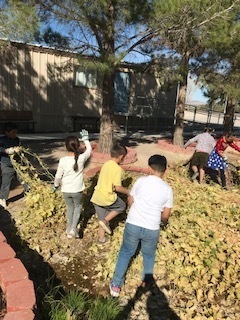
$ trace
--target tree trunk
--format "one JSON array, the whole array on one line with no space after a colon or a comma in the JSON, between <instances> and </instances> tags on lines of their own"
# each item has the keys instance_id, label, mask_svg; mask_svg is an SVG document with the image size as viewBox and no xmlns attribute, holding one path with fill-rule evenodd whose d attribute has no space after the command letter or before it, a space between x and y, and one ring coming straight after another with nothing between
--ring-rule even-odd
<instances>
[{"instance_id":1,"label":"tree trunk","mask_svg":"<svg viewBox=\"0 0 240 320\"><path fill-rule=\"evenodd\" d=\"M235 110L236 100L234 99L228 99L226 108L226 112L224 116L223 127L223 131L224 133L228 133L233 132L234 118L234 114Z\"/></svg>"},{"instance_id":2,"label":"tree trunk","mask_svg":"<svg viewBox=\"0 0 240 320\"><path fill-rule=\"evenodd\" d=\"M182 79L180 83L180 85L177 104L176 107L176 114L174 131L173 138L173 143L174 145L183 146L184 142L183 139L184 119L184 114L186 98L187 84L188 72L189 58L190 54L189 52L185 52L183 56L183 58L181 68L181 73Z\"/></svg>"},{"instance_id":3,"label":"tree trunk","mask_svg":"<svg viewBox=\"0 0 240 320\"><path fill-rule=\"evenodd\" d=\"M183 146L183 137L184 119L184 115L185 105L186 95L187 81L187 77L186 80L182 83L180 85L178 99L176 107L176 115L174 132L173 139L173 143L174 145Z\"/></svg>"},{"instance_id":4,"label":"tree trunk","mask_svg":"<svg viewBox=\"0 0 240 320\"><path fill-rule=\"evenodd\" d=\"M108 74L104 74L103 82L102 95L103 99L102 104L102 112L100 126L100 135L98 149L99 147L99 152L105 153L109 153L113 143L113 119L114 97L114 76L113 72Z\"/></svg>"}]
</instances>

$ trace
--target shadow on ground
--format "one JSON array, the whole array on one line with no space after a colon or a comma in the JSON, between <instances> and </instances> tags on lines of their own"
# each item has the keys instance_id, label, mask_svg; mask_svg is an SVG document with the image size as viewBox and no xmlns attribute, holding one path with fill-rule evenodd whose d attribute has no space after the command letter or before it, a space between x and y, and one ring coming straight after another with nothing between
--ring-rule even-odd
<instances>
[{"instance_id":1,"label":"shadow on ground","mask_svg":"<svg viewBox=\"0 0 240 320\"><path fill-rule=\"evenodd\" d=\"M134 296L123 309L119 314L115 320L132 319L137 319L138 314L136 318L129 318L129 316L134 309L135 309L136 305L139 301L146 301L146 311L149 320L180 320L179 316L170 308L168 301L164 293L160 290L155 281L152 284L144 287L140 286L138 287Z\"/></svg>"}]
</instances>

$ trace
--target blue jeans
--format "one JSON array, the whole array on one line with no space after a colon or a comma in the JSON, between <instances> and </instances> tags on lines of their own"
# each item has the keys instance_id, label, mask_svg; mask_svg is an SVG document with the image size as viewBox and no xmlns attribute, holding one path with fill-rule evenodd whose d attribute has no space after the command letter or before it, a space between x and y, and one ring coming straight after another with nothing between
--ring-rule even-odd
<instances>
[{"instance_id":1,"label":"blue jeans","mask_svg":"<svg viewBox=\"0 0 240 320\"><path fill-rule=\"evenodd\" d=\"M66 204L67 210L66 216L67 220L67 230L65 231L69 232L72 230L76 230L79 221L82 205L81 206L82 198L82 194L81 192L75 193L65 193L64 191L63 196Z\"/></svg>"},{"instance_id":2,"label":"blue jeans","mask_svg":"<svg viewBox=\"0 0 240 320\"><path fill-rule=\"evenodd\" d=\"M7 200L9 195L10 190L11 182L15 174L15 170L14 170L13 166L7 164L1 163L2 180L0 192L0 199L4 199Z\"/></svg>"},{"instance_id":3,"label":"blue jeans","mask_svg":"<svg viewBox=\"0 0 240 320\"><path fill-rule=\"evenodd\" d=\"M142 280L147 282L148 280L152 278L155 259L155 254L159 238L160 230L152 230L126 223L123 238L123 242L119 253L117 263L112 281L112 285L120 287L124 284L125 274L127 270L130 260L135 253L139 244L141 244L141 250L143 258L143 271Z\"/></svg>"}]
</instances>

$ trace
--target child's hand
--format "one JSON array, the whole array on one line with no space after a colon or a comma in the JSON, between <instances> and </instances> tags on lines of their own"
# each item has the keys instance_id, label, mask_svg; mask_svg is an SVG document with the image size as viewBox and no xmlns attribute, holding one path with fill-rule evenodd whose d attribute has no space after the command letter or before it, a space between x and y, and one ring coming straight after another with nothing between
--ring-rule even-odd
<instances>
[{"instance_id":1,"label":"child's hand","mask_svg":"<svg viewBox=\"0 0 240 320\"><path fill-rule=\"evenodd\" d=\"M6 154L7 154L11 155L15 152L14 147L10 147L10 148L5 149Z\"/></svg>"},{"instance_id":2,"label":"child's hand","mask_svg":"<svg viewBox=\"0 0 240 320\"><path fill-rule=\"evenodd\" d=\"M53 188L53 192L56 192L58 188L58 186L53 186L52 190Z\"/></svg>"},{"instance_id":3,"label":"child's hand","mask_svg":"<svg viewBox=\"0 0 240 320\"><path fill-rule=\"evenodd\" d=\"M87 130L83 129L84 130L80 131L80 136L82 137L82 141L90 140L89 139L89 134Z\"/></svg>"}]
</instances>

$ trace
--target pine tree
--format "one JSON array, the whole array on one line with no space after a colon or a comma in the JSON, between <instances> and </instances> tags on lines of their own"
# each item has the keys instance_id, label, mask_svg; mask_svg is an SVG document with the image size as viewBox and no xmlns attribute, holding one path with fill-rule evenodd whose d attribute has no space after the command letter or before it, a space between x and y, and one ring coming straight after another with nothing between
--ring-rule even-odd
<instances>
[{"instance_id":1,"label":"pine tree","mask_svg":"<svg viewBox=\"0 0 240 320\"><path fill-rule=\"evenodd\" d=\"M239 85L240 79L240 50L239 52L240 42L239 36L240 26L238 19L239 10L233 10L230 21L224 21L215 28L215 32L210 34L206 43L208 50L203 58L198 61L202 65L199 69L200 77L205 84L208 90L210 95L214 95L217 98L225 101L226 107L224 118L223 127L223 132L232 132L233 130L235 108L240 99L240 89ZM222 37L219 37L220 33Z\"/></svg>"},{"instance_id":2,"label":"pine tree","mask_svg":"<svg viewBox=\"0 0 240 320\"><path fill-rule=\"evenodd\" d=\"M121 62L128 53L132 52L151 35L144 25L144 19L146 19L149 12L149 2L145 0L64 0L60 1L48 0L39 1L45 17L45 24L48 19L53 19L65 28L63 33L67 36L72 49L82 54L91 55L91 68L95 67L103 73L102 96L102 111L100 129L99 150L104 153L109 152L113 142L113 121L114 99L114 75Z\"/></svg>"},{"instance_id":3,"label":"pine tree","mask_svg":"<svg viewBox=\"0 0 240 320\"><path fill-rule=\"evenodd\" d=\"M155 1L152 19L150 20L152 28L154 28L156 33L158 32L158 41L155 40L156 50L159 45L159 51L170 56L176 56L178 60L178 70L180 81L180 87L176 110L176 114L173 144L183 146L184 113L186 97L187 81L188 73L196 73L196 59L204 55L207 48L206 39L215 29L222 20L227 21L231 18L231 12L240 4L239 0L232 1L200 0L166 0L164 1Z\"/></svg>"},{"instance_id":4,"label":"pine tree","mask_svg":"<svg viewBox=\"0 0 240 320\"><path fill-rule=\"evenodd\" d=\"M6 38L10 40L14 40L27 42L34 39L34 36L37 31L39 27L39 19L37 13L37 6L33 0L20 1L12 0L4 0L0 2L0 38Z\"/></svg>"}]
</instances>

